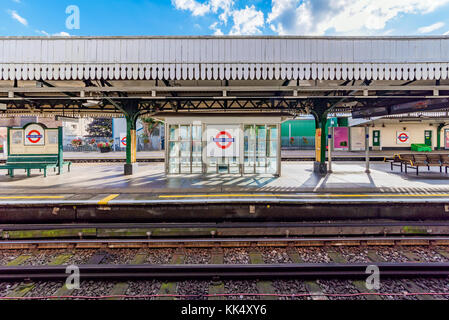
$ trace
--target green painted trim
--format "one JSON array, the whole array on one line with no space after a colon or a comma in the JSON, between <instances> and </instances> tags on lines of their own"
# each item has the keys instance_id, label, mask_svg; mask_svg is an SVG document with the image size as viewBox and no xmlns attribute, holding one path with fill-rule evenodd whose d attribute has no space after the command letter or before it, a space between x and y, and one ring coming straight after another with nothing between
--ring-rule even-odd
<instances>
[{"instance_id":1,"label":"green painted trim","mask_svg":"<svg viewBox=\"0 0 449 320\"><path fill-rule=\"evenodd\" d=\"M11 145L10 136L10 132L11 128L9 126L7 129L7 154L9 158L10 154L10 143Z\"/></svg>"},{"instance_id":2,"label":"green painted trim","mask_svg":"<svg viewBox=\"0 0 449 320\"><path fill-rule=\"evenodd\" d=\"M444 123L440 123L437 128L437 143L436 150L440 150L444 148L441 147L441 133L442 129L446 126L445 125Z\"/></svg>"},{"instance_id":3,"label":"green painted trim","mask_svg":"<svg viewBox=\"0 0 449 320\"><path fill-rule=\"evenodd\" d=\"M132 130L136 131L137 127L137 121L139 117L140 113L137 109L130 111L125 115L127 128L127 135L126 156L126 163L128 164L132 164L132 148L137 148L137 145L132 145L132 137L131 132Z\"/></svg>"},{"instance_id":4,"label":"green painted trim","mask_svg":"<svg viewBox=\"0 0 449 320\"><path fill-rule=\"evenodd\" d=\"M321 132L321 147L320 151L321 155L321 163L326 163L326 157L327 137L327 113L324 113L326 114L322 116L320 127L322 129Z\"/></svg>"},{"instance_id":5,"label":"green painted trim","mask_svg":"<svg viewBox=\"0 0 449 320\"><path fill-rule=\"evenodd\" d=\"M58 157L58 154L11 154L8 156L13 157L43 157Z\"/></svg>"},{"instance_id":6,"label":"green painted trim","mask_svg":"<svg viewBox=\"0 0 449 320\"><path fill-rule=\"evenodd\" d=\"M63 169L64 162L63 157L63 129L62 127L58 127L58 173L59 175L62 173Z\"/></svg>"},{"instance_id":7,"label":"green painted trim","mask_svg":"<svg viewBox=\"0 0 449 320\"><path fill-rule=\"evenodd\" d=\"M126 156L126 162L127 164L131 164L132 163L131 156L131 152L132 148L131 143L131 131L133 126L132 121L132 119L128 116L126 116L127 131L127 135Z\"/></svg>"}]
</instances>

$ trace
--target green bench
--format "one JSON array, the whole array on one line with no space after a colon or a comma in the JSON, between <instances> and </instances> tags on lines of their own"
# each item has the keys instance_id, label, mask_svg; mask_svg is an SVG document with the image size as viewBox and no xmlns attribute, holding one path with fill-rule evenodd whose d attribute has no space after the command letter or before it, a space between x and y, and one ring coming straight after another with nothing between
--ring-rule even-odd
<instances>
[{"instance_id":1,"label":"green bench","mask_svg":"<svg viewBox=\"0 0 449 320\"><path fill-rule=\"evenodd\" d=\"M7 160L6 165L0 165L0 170L8 170L8 174L10 177L14 177L14 170L20 169L24 169L29 177L32 169L37 169L41 172L44 171L44 177L47 177L47 170L53 168L55 172L58 168L58 174L61 174L64 166L66 165L68 166L68 170L70 173L71 162L61 160L61 164L58 155L37 155L33 156L25 155L10 155Z\"/></svg>"}]
</instances>

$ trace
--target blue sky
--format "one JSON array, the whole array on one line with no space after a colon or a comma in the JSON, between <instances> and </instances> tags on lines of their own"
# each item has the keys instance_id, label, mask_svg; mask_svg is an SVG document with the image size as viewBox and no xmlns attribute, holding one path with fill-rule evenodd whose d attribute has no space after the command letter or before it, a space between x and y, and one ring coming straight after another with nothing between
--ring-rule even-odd
<instances>
[{"instance_id":1,"label":"blue sky","mask_svg":"<svg viewBox=\"0 0 449 320\"><path fill-rule=\"evenodd\" d=\"M449 0L253 0L247 1L231 0L71 0L0 0L0 36L42 36L63 35L67 36L120 35L244 35L275 35L279 34L298 35L438 35L449 34ZM78 6L80 14L80 29L74 29L66 27L66 21L70 14L66 14L66 8L71 5Z\"/></svg>"}]
</instances>

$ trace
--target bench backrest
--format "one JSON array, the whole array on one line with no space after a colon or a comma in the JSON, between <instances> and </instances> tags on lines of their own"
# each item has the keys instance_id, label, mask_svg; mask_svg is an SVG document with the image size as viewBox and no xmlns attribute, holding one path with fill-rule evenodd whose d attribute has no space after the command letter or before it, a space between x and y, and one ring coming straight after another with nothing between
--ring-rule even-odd
<instances>
[{"instance_id":1,"label":"bench backrest","mask_svg":"<svg viewBox=\"0 0 449 320\"><path fill-rule=\"evenodd\" d=\"M434 164L440 164L441 162L441 155L439 154L427 154L427 158L429 163Z\"/></svg>"},{"instance_id":2,"label":"bench backrest","mask_svg":"<svg viewBox=\"0 0 449 320\"><path fill-rule=\"evenodd\" d=\"M449 154L441 154L441 160L443 164L449 164Z\"/></svg>"},{"instance_id":3,"label":"bench backrest","mask_svg":"<svg viewBox=\"0 0 449 320\"><path fill-rule=\"evenodd\" d=\"M30 163L40 163L57 164L58 162L58 155L41 155L37 156L19 155L10 155L7 160L7 164L11 164Z\"/></svg>"},{"instance_id":4,"label":"bench backrest","mask_svg":"<svg viewBox=\"0 0 449 320\"><path fill-rule=\"evenodd\" d=\"M426 163L427 161L427 155L423 154L415 154L414 157L414 162L417 163Z\"/></svg>"},{"instance_id":5,"label":"bench backrest","mask_svg":"<svg viewBox=\"0 0 449 320\"><path fill-rule=\"evenodd\" d=\"M414 156L411 154L400 154L399 156L401 160L406 161L414 161Z\"/></svg>"}]
</instances>

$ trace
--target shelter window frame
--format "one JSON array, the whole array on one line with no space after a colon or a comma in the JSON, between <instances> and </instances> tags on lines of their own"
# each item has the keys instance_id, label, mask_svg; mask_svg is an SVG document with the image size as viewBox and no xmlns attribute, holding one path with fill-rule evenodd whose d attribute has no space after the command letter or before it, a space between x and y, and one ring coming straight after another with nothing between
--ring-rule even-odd
<instances>
[{"instance_id":1,"label":"shelter window frame","mask_svg":"<svg viewBox=\"0 0 449 320\"><path fill-rule=\"evenodd\" d=\"M267 124L244 124L244 161L243 166L244 174L278 174L278 162L280 161L277 148L280 147L279 142L279 125Z\"/></svg>"},{"instance_id":2,"label":"shelter window frame","mask_svg":"<svg viewBox=\"0 0 449 320\"><path fill-rule=\"evenodd\" d=\"M202 137L202 125L186 124L170 124L168 128L168 144L167 157L168 161L167 166L167 174L182 174L203 173L203 159L202 152L203 148Z\"/></svg>"}]
</instances>

